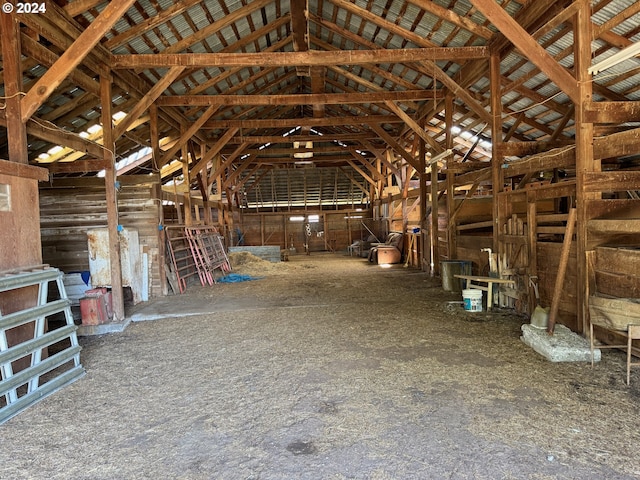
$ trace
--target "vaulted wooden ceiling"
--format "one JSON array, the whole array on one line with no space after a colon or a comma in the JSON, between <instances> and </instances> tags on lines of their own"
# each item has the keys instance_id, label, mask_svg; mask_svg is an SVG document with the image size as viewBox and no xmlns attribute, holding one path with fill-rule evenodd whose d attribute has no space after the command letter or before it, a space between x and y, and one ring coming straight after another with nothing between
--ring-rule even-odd
<instances>
[{"instance_id":1,"label":"vaulted wooden ceiling","mask_svg":"<svg viewBox=\"0 0 640 480\"><path fill-rule=\"evenodd\" d=\"M356 183L376 177L375 159L393 167L395 158L413 165L421 139L433 156L445 150L447 101L452 102L453 161L478 167L492 158L490 54L499 54L503 136L507 161L523 153L519 149L509 150L509 141L543 141L546 149L573 143L575 135L573 97L574 20L582 0L387 0L383 2L334 0L120 0L46 1L46 14L19 13L22 80L20 97L23 121L27 121L29 163L45 166L55 175L92 175L103 167L100 78L110 80L117 161L128 160L128 165L120 164L120 174L160 171L164 181L184 172L177 160L187 152L193 172L216 178L221 174L255 182L267 169L293 167L311 161L316 168L340 169ZM595 0L591 2L592 56L595 63L640 39L640 2L629 0ZM593 78L594 100L635 101L640 99L640 61L632 58ZM4 107L0 117L0 158L10 157ZM0 96L10 97L4 86L4 56ZM519 47L513 37L521 28L523 41ZM161 146L154 157L148 150L155 142ZM610 133L610 127L601 127L596 133ZM635 126L628 121L617 129Z\"/></svg>"}]
</instances>

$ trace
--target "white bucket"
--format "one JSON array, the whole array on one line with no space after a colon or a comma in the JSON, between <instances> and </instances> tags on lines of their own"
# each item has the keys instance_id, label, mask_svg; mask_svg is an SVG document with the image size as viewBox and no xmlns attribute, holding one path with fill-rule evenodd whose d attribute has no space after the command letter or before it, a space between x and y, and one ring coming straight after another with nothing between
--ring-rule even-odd
<instances>
[{"instance_id":1,"label":"white bucket","mask_svg":"<svg viewBox=\"0 0 640 480\"><path fill-rule=\"evenodd\" d=\"M464 303L464 307L465 311L476 312L483 312L482 299L483 297L482 290L476 289L463 289L462 294Z\"/></svg>"}]
</instances>

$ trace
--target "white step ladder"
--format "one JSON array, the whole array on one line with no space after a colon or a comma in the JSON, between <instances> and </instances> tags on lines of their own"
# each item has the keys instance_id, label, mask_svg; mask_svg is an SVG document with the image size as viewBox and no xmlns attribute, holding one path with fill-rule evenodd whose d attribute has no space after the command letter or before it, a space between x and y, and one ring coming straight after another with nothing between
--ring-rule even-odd
<instances>
[{"instance_id":1,"label":"white step ladder","mask_svg":"<svg viewBox=\"0 0 640 480\"><path fill-rule=\"evenodd\" d=\"M80 362L80 349L76 333L77 327L74 323L69 300L64 287L62 272L47 265L39 265L28 269L0 271L0 292L6 292L32 286L38 286L36 306L3 315L0 311L0 424L6 421L40 400L68 385L83 376L85 372ZM14 345L9 346L7 331L33 322L33 338ZM46 331L47 317L64 312L65 324L53 330ZM12 363L25 358L31 358L29 367L14 373ZM55 281L60 299L49 301L49 284ZM47 351L51 346L54 353L43 358L43 351Z\"/></svg>"}]
</instances>

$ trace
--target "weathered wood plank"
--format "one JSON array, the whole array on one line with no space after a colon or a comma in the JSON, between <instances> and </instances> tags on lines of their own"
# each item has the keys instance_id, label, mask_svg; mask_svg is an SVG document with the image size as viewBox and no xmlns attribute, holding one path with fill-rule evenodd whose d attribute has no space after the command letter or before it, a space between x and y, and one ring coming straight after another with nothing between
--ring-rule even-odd
<instances>
[{"instance_id":1,"label":"weathered wood plank","mask_svg":"<svg viewBox=\"0 0 640 480\"><path fill-rule=\"evenodd\" d=\"M323 104L327 105L354 104L364 104L391 101L402 101L431 99L434 95L432 90L421 90L389 91L354 93L316 93L304 94L298 93L294 94L254 95L173 95L160 97L155 103L159 106L197 106L220 105L230 106L261 105L302 105Z\"/></svg>"},{"instance_id":2,"label":"weathered wood plank","mask_svg":"<svg viewBox=\"0 0 640 480\"><path fill-rule=\"evenodd\" d=\"M605 172L584 172L584 188L586 192L615 192L640 190L640 171L609 171Z\"/></svg>"},{"instance_id":3,"label":"weathered wood plank","mask_svg":"<svg viewBox=\"0 0 640 480\"><path fill-rule=\"evenodd\" d=\"M585 112L585 121L598 124L611 123L619 124L629 122L635 122L640 121L640 102L634 101L625 101L627 102L617 101L614 102L608 101L602 102L590 102L586 104L584 108Z\"/></svg>"},{"instance_id":4,"label":"weathered wood plank","mask_svg":"<svg viewBox=\"0 0 640 480\"><path fill-rule=\"evenodd\" d=\"M488 47L434 47L429 48L354 50L279 52L243 53L195 53L181 54L175 53L114 55L111 67L115 69L151 68L180 66L202 68L205 67L284 67L293 65L300 66L321 66L401 63L431 60L450 60L448 61L488 58L489 52Z\"/></svg>"}]
</instances>

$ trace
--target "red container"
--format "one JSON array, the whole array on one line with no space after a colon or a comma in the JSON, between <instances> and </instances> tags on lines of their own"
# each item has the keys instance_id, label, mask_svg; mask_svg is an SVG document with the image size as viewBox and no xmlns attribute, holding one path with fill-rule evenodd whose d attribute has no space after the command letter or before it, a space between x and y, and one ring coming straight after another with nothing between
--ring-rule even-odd
<instances>
[{"instance_id":1,"label":"red container","mask_svg":"<svg viewBox=\"0 0 640 480\"><path fill-rule=\"evenodd\" d=\"M109 290L105 287L97 287L99 288L90 289L85 291L85 296L98 296L105 295L108 291Z\"/></svg>"},{"instance_id":2,"label":"red container","mask_svg":"<svg viewBox=\"0 0 640 480\"><path fill-rule=\"evenodd\" d=\"M80 307L82 323L84 325L97 325L109 322L109 318L104 295L96 296L86 297L80 298Z\"/></svg>"}]
</instances>

